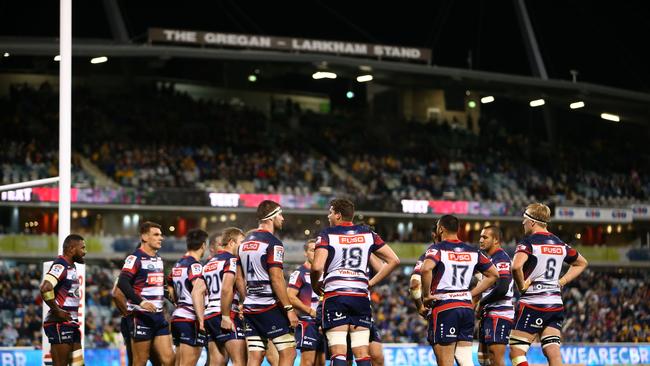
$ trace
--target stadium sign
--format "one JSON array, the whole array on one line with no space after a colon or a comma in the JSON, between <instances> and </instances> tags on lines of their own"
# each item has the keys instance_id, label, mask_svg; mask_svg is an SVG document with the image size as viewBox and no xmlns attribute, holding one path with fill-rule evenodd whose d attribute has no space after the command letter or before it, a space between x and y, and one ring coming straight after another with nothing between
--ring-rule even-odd
<instances>
[{"instance_id":1,"label":"stadium sign","mask_svg":"<svg viewBox=\"0 0 650 366\"><path fill-rule=\"evenodd\" d=\"M631 205L634 220L650 220L650 205Z\"/></svg>"},{"instance_id":2,"label":"stadium sign","mask_svg":"<svg viewBox=\"0 0 650 366\"><path fill-rule=\"evenodd\" d=\"M504 216L508 214L508 208L505 203L495 202L461 201L435 200L415 200L401 199L402 212L406 213L423 214L454 214L461 215L488 216Z\"/></svg>"},{"instance_id":3,"label":"stadium sign","mask_svg":"<svg viewBox=\"0 0 650 366\"><path fill-rule=\"evenodd\" d=\"M583 207L575 207L557 206L555 210L555 220L567 222L587 222L610 223L631 223L634 217L633 209L625 208L605 208Z\"/></svg>"},{"instance_id":4,"label":"stadium sign","mask_svg":"<svg viewBox=\"0 0 650 366\"><path fill-rule=\"evenodd\" d=\"M423 48L395 46L353 42L286 37L267 36L244 34L156 28L150 28L148 32L149 42L156 42L203 46L249 48L280 51L320 53L361 57L384 58L430 62L431 58L431 50Z\"/></svg>"},{"instance_id":5,"label":"stadium sign","mask_svg":"<svg viewBox=\"0 0 650 366\"><path fill-rule=\"evenodd\" d=\"M27 202L31 201L32 188L26 188L22 189L4 191L0 192L0 201L21 202Z\"/></svg>"},{"instance_id":6,"label":"stadium sign","mask_svg":"<svg viewBox=\"0 0 650 366\"><path fill-rule=\"evenodd\" d=\"M211 207L228 208L235 207L256 208L263 200L271 200L280 203L280 205L286 208L295 209L325 208L331 197L319 194L305 195L268 194L247 194L225 193L212 192L208 194Z\"/></svg>"}]
</instances>

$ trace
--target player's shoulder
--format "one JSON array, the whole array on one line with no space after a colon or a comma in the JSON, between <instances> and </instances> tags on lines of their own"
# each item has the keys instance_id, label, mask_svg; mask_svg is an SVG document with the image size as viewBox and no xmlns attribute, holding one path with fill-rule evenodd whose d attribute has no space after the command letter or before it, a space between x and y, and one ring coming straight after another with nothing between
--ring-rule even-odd
<instances>
[{"instance_id":1,"label":"player's shoulder","mask_svg":"<svg viewBox=\"0 0 650 366\"><path fill-rule=\"evenodd\" d=\"M517 241L516 251L525 251L530 252L532 249L532 244L535 243L535 239L533 235L527 235Z\"/></svg>"},{"instance_id":2,"label":"player's shoulder","mask_svg":"<svg viewBox=\"0 0 650 366\"><path fill-rule=\"evenodd\" d=\"M529 234L531 235L526 235L519 240L518 243L521 244L529 244L533 242L535 237L535 234Z\"/></svg>"},{"instance_id":3,"label":"player's shoulder","mask_svg":"<svg viewBox=\"0 0 650 366\"><path fill-rule=\"evenodd\" d=\"M272 235L271 233L265 230L261 230L257 229L252 231L244 238L243 242L257 241L258 242L266 242Z\"/></svg>"},{"instance_id":4,"label":"player's shoulder","mask_svg":"<svg viewBox=\"0 0 650 366\"><path fill-rule=\"evenodd\" d=\"M320 236L324 236L328 235L332 233L336 233L338 231L337 226L330 226L322 229L320 233Z\"/></svg>"},{"instance_id":5,"label":"player's shoulder","mask_svg":"<svg viewBox=\"0 0 650 366\"><path fill-rule=\"evenodd\" d=\"M425 252L431 249L435 249L440 250L441 248L441 244L440 242L436 242L434 243L430 243L425 251Z\"/></svg>"},{"instance_id":6,"label":"player's shoulder","mask_svg":"<svg viewBox=\"0 0 650 366\"><path fill-rule=\"evenodd\" d=\"M262 230L257 230L249 234L246 241L256 241L265 243L269 245L282 245L282 241L272 233L268 231Z\"/></svg>"},{"instance_id":7,"label":"player's shoulder","mask_svg":"<svg viewBox=\"0 0 650 366\"><path fill-rule=\"evenodd\" d=\"M223 260L228 260L233 258L237 258L237 256L231 253L226 251L222 251L217 255L218 259Z\"/></svg>"},{"instance_id":8,"label":"player's shoulder","mask_svg":"<svg viewBox=\"0 0 650 366\"><path fill-rule=\"evenodd\" d=\"M295 267L295 269L291 272L291 276L294 278L297 278L306 275L308 272L303 264L299 266Z\"/></svg>"},{"instance_id":9,"label":"player's shoulder","mask_svg":"<svg viewBox=\"0 0 650 366\"><path fill-rule=\"evenodd\" d=\"M440 242L435 243L436 247L440 250L458 252L478 252L478 248L468 243L458 240L444 240Z\"/></svg>"},{"instance_id":10,"label":"player's shoulder","mask_svg":"<svg viewBox=\"0 0 650 366\"><path fill-rule=\"evenodd\" d=\"M533 244L565 244L559 237L554 234L550 232L537 232L531 234L527 236L522 239L522 243Z\"/></svg>"},{"instance_id":11,"label":"player's shoulder","mask_svg":"<svg viewBox=\"0 0 650 366\"><path fill-rule=\"evenodd\" d=\"M52 265L61 265L65 267L63 268L67 268L72 265L64 258L60 256L56 258L53 261Z\"/></svg>"},{"instance_id":12,"label":"player's shoulder","mask_svg":"<svg viewBox=\"0 0 650 366\"><path fill-rule=\"evenodd\" d=\"M297 268L297 271L302 272L300 273L305 274L310 273L310 269L308 268L303 264Z\"/></svg>"},{"instance_id":13,"label":"player's shoulder","mask_svg":"<svg viewBox=\"0 0 650 366\"><path fill-rule=\"evenodd\" d=\"M145 258L150 256L146 253L140 248L136 248L127 258L129 257L133 257L139 259Z\"/></svg>"},{"instance_id":14,"label":"player's shoulder","mask_svg":"<svg viewBox=\"0 0 650 366\"><path fill-rule=\"evenodd\" d=\"M554 243L564 245L568 245L560 238L556 235L552 233L550 233L549 238L551 241L552 239Z\"/></svg>"},{"instance_id":15,"label":"player's shoulder","mask_svg":"<svg viewBox=\"0 0 650 366\"><path fill-rule=\"evenodd\" d=\"M273 234L269 233L269 239L268 241L269 245L279 246L283 246L282 240L281 240Z\"/></svg>"},{"instance_id":16,"label":"player's shoulder","mask_svg":"<svg viewBox=\"0 0 650 366\"><path fill-rule=\"evenodd\" d=\"M365 224L359 224L354 226L353 227L360 233L374 233L373 229L369 226Z\"/></svg>"},{"instance_id":17,"label":"player's shoulder","mask_svg":"<svg viewBox=\"0 0 650 366\"><path fill-rule=\"evenodd\" d=\"M182 256L174 265L174 268L182 267L186 267L187 265L187 258L186 256Z\"/></svg>"},{"instance_id":18,"label":"player's shoulder","mask_svg":"<svg viewBox=\"0 0 650 366\"><path fill-rule=\"evenodd\" d=\"M201 265L201 262L194 257L192 256L187 256L186 263L190 266L197 264Z\"/></svg>"},{"instance_id":19,"label":"player's shoulder","mask_svg":"<svg viewBox=\"0 0 650 366\"><path fill-rule=\"evenodd\" d=\"M130 254L125 258L125 262L130 262L135 263L133 262L141 261L144 256L147 254L143 252L143 251L138 248L139 249L136 249Z\"/></svg>"},{"instance_id":20,"label":"player's shoulder","mask_svg":"<svg viewBox=\"0 0 650 366\"><path fill-rule=\"evenodd\" d=\"M479 253L480 251L479 247L466 242L460 241L462 242L458 243L458 247L461 248L462 251L467 252L472 252Z\"/></svg>"},{"instance_id":21,"label":"player's shoulder","mask_svg":"<svg viewBox=\"0 0 650 366\"><path fill-rule=\"evenodd\" d=\"M421 257L423 261L426 257L433 255L437 255L442 249L441 243L431 243L427 248Z\"/></svg>"},{"instance_id":22,"label":"player's shoulder","mask_svg":"<svg viewBox=\"0 0 650 366\"><path fill-rule=\"evenodd\" d=\"M508 254L505 250L501 249L499 249L491 258L494 263L505 262L510 262L511 260L510 256Z\"/></svg>"},{"instance_id":23,"label":"player's shoulder","mask_svg":"<svg viewBox=\"0 0 650 366\"><path fill-rule=\"evenodd\" d=\"M64 272L68 270L69 266L68 262L63 258L61 257L57 257L53 262L49 269L48 273L55 275L56 277L60 277Z\"/></svg>"}]
</instances>

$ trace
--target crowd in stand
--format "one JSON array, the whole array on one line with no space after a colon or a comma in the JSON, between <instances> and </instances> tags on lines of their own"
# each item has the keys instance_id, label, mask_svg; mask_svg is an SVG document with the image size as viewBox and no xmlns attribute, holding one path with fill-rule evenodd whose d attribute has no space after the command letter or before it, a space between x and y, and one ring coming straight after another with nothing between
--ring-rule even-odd
<instances>
[{"instance_id":1,"label":"crowd in stand","mask_svg":"<svg viewBox=\"0 0 650 366\"><path fill-rule=\"evenodd\" d=\"M0 170L0 184L7 184L54 177L58 176L58 152L54 149L45 149L33 140L29 142L23 142L0 139ZM76 187L90 187L93 183L91 177L83 171L80 167L78 156L72 156L72 177Z\"/></svg>"},{"instance_id":2,"label":"crowd in stand","mask_svg":"<svg viewBox=\"0 0 650 366\"><path fill-rule=\"evenodd\" d=\"M99 93L83 89L75 90L73 110L73 150L95 164L110 178L121 186L144 190L167 188L195 189L218 188L226 192L304 194L323 191L353 196L362 208L397 211L402 198L509 202L517 206L534 200L570 204L621 205L648 200L650 196L650 178L647 174L647 156L641 153L632 161L623 157L629 144L612 146L593 136L595 142L584 138L553 148L531 143L529 137L484 124L485 131L478 135L445 123L384 120L369 121L367 116L337 116L302 113L293 127L276 115L268 116L239 104L193 98L170 87L139 87L129 91ZM26 86L12 87L8 97L0 98L0 104L10 111L0 122L9 134L0 155L3 183L53 176L57 174L56 149L50 136L56 121L56 95L49 85L44 84L38 89ZM93 185L87 178L74 176L75 185Z\"/></svg>"},{"instance_id":3,"label":"crowd in stand","mask_svg":"<svg viewBox=\"0 0 650 366\"><path fill-rule=\"evenodd\" d=\"M0 346L34 346L39 347L41 342L42 310L39 288L41 275L41 267L36 264L22 264L18 265L5 261L0 261Z\"/></svg>"},{"instance_id":4,"label":"crowd in stand","mask_svg":"<svg viewBox=\"0 0 650 366\"><path fill-rule=\"evenodd\" d=\"M650 342L650 306L646 300L650 295L650 275L643 269L612 270L608 269L588 269L579 279L568 285L563 292L566 312L563 334L565 343L604 342ZM0 261L0 346L26 346L41 347L42 303L38 289L41 273L40 264L28 264L11 261ZM375 321L384 342L410 343L425 343L426 321L418 315L408 296L408 276L401 268L372 290L371 297ZM95 348L116 347L124 343L119 331L120 317L118 311L111 303L111 290L115 279L119 273L119 263L105 262L86 265L86 298L85 335L86 347ZM293 269L293 265L287 265L287 270Z\"/></svg>"},{"instance_id":5,"label":"crowd in stand","mask_svg":"<svg viewBox=\"0 0 650 366\"><path fill-rule=\"evenodd\" d=\"M567 341L580 343L587 342L650 342L650 304L647 300L650 296L650 275L646 269L627 269L609 273L589 269L574 282L570 284L563 294L566 309L565 318L564 336Z\"/></svg>"}]
</instances>

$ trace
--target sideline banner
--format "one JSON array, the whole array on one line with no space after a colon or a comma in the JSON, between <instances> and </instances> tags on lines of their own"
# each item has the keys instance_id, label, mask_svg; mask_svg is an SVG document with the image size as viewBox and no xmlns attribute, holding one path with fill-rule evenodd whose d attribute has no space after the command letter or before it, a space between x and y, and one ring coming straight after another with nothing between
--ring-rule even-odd
<instances>
[{"instance_id":1,"label":"sideline banner","mask_svg":"<svg viewBox=\"0 0 650 366\"><path fill-rule=\"evenodd\" d=\"M571 344L563 345L561 350L563 363L567 365L650 365L650 343L628 344L613 343L611 344L589 345L575 345ZM411 344L384 344L385 366L436 366L435 356L430 346ZM14 348L0 348L0 366L40 366L42 351L37 350ZM86 349L84 352L86 364L96 366L121 366L119 349ZM539 344L534 344L530 349L527 357L530 364L547 364ZM478 365L476 353L478 345L474 344L474 364ZM299 354L294 365L300 365ZM506 353L506 366L511 364ZM203 363L205 359L202 354ZM198 364L203 365L200 360ZM269 365L265 361L264 365Z\"/></svg>"},{"instance_id":2,"label":"sideline banner","mask_svg":"<svg viewBox=\"0 0 650 366\"><path fill-rule=\"evenodd\" d=\"M587 222L618 223L631 223L633 220L633 210L628 208L608 208L586 207L577 207L557 206L555 209L555 220L565 222Z\"/></svg>"},{"instance_id":3,"label":"sideline banner","mask_svg":"<svg viewBox=\"0 0 650 366\"><path fill-rule=\"evenodd\" d=\"M632 344L613 344L585 345L563 344L561 350L562 358L564 365L645 365L650 364L650 344L646 343ZM413 365L426 366L433 366L437 364L431 347L419 345L384 344L385 366L409 366ZM530 349L527 355L528 363L533 364L548 364L539 344L534 344ZM474 364L478 366L477 351L477 344L475 343L473 349ZM508 354L506 352L506 365L511 365Z\"/></svg>"}]
</instances>

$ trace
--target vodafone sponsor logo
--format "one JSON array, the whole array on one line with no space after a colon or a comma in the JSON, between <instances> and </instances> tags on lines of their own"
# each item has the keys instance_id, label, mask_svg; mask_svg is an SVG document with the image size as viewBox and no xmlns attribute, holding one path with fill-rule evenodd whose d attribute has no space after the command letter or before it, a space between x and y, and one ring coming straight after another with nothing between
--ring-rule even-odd
<instances>
[{"instance_id":1,"label":"vodafone sponsor logo","mask_svg":"<svg viewBox=\"0 0 650 366\"><path fill-rule=\"evenodd\" d=\"M435 294L433 295L435 300L437 301L454 300L471 300L471 293L467 291L463 291L461 292L449 293L439 294Z\"/></svg>"},{"instance_id":2,"label":"vodafone sponsor logo","mask_svg":"<svg viewBox=\"0 0 650 366\"><path fill-rule=\"evenodd\" d=\"M562 247L554 246L542 245L541 250L542 254L553 255L563 255L564 251Z\"/></svg>"},{"instance_id":3,"label":"vodafone sponsor logo","mask_svg":"<svg viewBox=\"0 0 650 366\"><path fill-rule=\"evenodd\" d=\"M242 245L242 250L245 251L254 251L258 250L259 247L259 243L255 242L247 242Z\"/></svg>"},{"instance_id":4,"label":"vodafone sponsor logo","mask_svg":"<svg viewBox=\"0 0 650 366\"><path fill-rule=\"evenodd\" d=\"M339 243L342 244L365 244L366 242L365 236L361 235L354 235L352 236L340 236L339 239Z\"/></svg>"},{"instance_id":5,"label":"vodafone sponsor logo","mask_svg":"<svg viewBox=\"0 0 650 366\"><path fill-rule=\"evenodd\" d=\"M464 298L466 298L467 297L469 293L467 292L461 292L457 293L452 293L446 294L447 297L451 299Z\"/></svg>"},{"instance_id":6,"label":"vodafone sponsor logo","mask_svg":"<svg viewBox=\"0 0 650 366\"><path fill-rule=\"evenodd\" d=\"M467 253L457 253L449 252L448 255L449 260L459 262L468 262L472 260L471 254Z\"/></svg>"}]
</instances>

